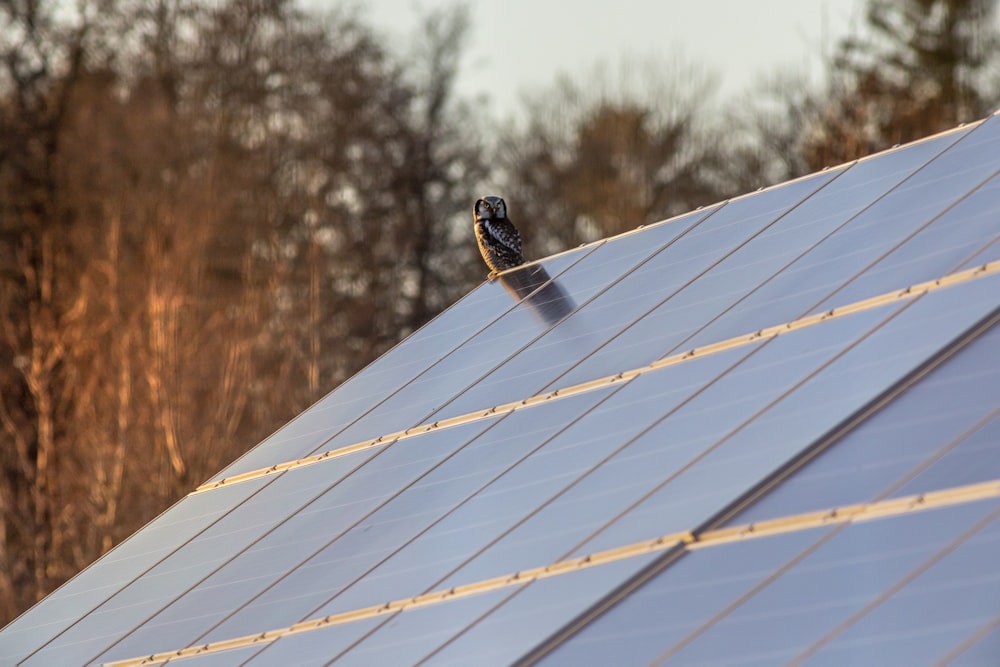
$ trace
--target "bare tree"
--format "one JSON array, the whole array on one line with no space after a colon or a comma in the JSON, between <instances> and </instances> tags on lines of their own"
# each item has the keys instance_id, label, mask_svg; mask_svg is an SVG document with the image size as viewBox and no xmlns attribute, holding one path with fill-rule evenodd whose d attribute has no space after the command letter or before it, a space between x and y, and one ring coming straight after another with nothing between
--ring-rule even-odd
<instances>
[{"instance_id":1,"label":"bare tree","mask_svg":"<svg viewBox=\"0 0 1000 667\"><path fill-rule=\"evenodd\" d=\"M466 212L487 160L453 88L468 16L455 8L427 16L420 38L405 55L387 52L376 34L348 11L318 18L287 0L84 0L69 10L54 2L0 1L0 619L9 619L444 307L480 276L472 264Z\"/></svg>"},{"instance_id":2,"label":"bare tree","mask_svg":"<svg viewBox=\"0 0 1000 667\"><path fill-rule=\"evenodd\" d=\"M554 87L531 96L526 103L526 118L511 124L503 135L498 150L503 167L502 190L510 193L510 204L518 219L538 222L538 233L529 225L525 232L535 254L547 253L646 224L715 200L719 194L708 176L717 153L717 143L704 133L701 121L714 86L713 79L696 68L652 61L639 64L625 62L617 73L603 66L579 80L562 77Z\"/></svg>"},{"instance_id":3,"label":"bare tree","mask_svg":"<svg viewBox=\"0 0 1000 667\"><path fill-rule=\"evenodd\" d=\"M748 184L740 173L761 173L776 177L791 177L857 158L983 117L1000 101L1000 37L995 0L869 0L864 27L841 41L827 67L825 85L816 91L799 79L778 74L751 95L730 123L740 134L729 178L742 185ZM757 164L756 170L744 169L747 164Z\"/></svg>"}]
</instances>

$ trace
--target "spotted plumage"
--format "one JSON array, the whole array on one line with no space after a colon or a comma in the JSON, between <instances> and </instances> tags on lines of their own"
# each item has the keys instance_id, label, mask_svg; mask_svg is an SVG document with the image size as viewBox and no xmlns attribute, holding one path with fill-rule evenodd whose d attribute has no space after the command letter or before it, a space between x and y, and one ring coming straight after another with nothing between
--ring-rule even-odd
<instances>
[{"instance_id":1,"label":"spotted plumage","mask_svg":"<svg viewBox=\"0 0 1000 667\"><path fill-rule=\"evenodd\" d=\"M526 262L522 254L522 244L519 232L507 217L506 204L502 198L495 196L484 196L477 201L474 208L474 225L477 242L484 261L491 270L488 279L492 281L498 273Z\"/></svg>"}]
</instances>

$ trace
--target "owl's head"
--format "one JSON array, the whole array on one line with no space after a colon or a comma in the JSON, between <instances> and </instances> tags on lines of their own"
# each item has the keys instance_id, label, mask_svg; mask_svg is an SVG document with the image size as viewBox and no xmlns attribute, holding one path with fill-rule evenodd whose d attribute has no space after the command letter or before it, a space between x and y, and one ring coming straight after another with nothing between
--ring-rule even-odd
<instances>
[{"instance_id":1,"label":"owl's head","mask_svg":"<svg viewBox=\"0 0 1000 667\"><path fill-rule=\"evenodd\" d=\"M507 218L506 205L503 199L497 196L484 196L477 201L474 208L474 216L477 221L503 218Z\"/></svg>"}]
</instances>

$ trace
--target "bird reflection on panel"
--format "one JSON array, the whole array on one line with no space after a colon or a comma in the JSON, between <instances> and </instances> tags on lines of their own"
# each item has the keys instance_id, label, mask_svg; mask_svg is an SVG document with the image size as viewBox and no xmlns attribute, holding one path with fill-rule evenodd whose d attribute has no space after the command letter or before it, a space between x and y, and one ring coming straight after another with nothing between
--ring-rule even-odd
<instances>
[{"instance_id":1,"label":"bird reflection on panel","mask_svg":"<svg viewBox=\"0 0 1000 667\"><path fill-rule=\"evenodd\" d=\"M474 227L478 246L485 262L491 271L486 280L492 282L498 278L505 289L516 300L521 301L548 325L552 326L574 310L575 304L563 288L551 278L544 267L540 265L527 266L517 271L507 271L525 263L520 233L507 216L507 206L502 198L495 196L483 196L474 205Z\"/></svg>"},{"instance_id":2,"label":"bird reflection on panel","mask_svg":"<svg viewBox=\"0 0 1000 667\"><path fill-rule=\"evenodd\" d=\"M523 304L527 307L547 325L551 326L559 322L575 309L576 303L557 282L549 276L543 265L531 265L516 271L507 272L499 276L499 281L511 296L518 300L523 300Z\"/></svg>"}]
</instances>

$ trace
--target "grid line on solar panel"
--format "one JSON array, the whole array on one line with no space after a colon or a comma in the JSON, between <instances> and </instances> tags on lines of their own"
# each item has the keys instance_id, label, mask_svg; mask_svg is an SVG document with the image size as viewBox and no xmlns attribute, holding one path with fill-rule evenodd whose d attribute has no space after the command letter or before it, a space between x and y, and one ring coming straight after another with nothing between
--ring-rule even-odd
<instances>
[{"instance_id":1,"label":"grid line on solar panel","mask_svg":"<svg viewBox=\"0 0 1000 667\"><path fill-rule=\"evenodd\" d=\"M315 469L316 477L320 479L320 486L324 489L314 496L310 495L303 504L273 525L265 521L260 524L268 528L248 546L240 548L238 553L234 553L231 557L216 568L215 564L202 571L198 581L184 584L184 588L178 587L172 588L166 597L160 599L160 603L166 604L140 623L136 619L134 622L138 623L134 629L131 625L125 626L132 629L120 636L116 636L110 644L102 648L103 651L114 648L117 644L138 630L140 631L156 618L164 609L168 609L174 602L211 579L215 575L241 556L252 551L253 547L267 540L291 520L302 517L311 505L322 504L322 500L329 490L336 486L341 480L330 478L328 483L321 478L322 472ZM421 456L421 460L428 462L429 469L421 469L421 473L413 479L408 478L408 483L403 484L401 488L392 488L392 494L380 498L376 496L369 507L360 512L351 519L354 523L347 526L328 520L324 522L324 527L330 536L329 541L322 537L326 544L334 542L360 523L373 515L432 473L437 468L445 464L454 456L461 452L470 441L476 439L472 436L471 440L466 438L460 438L456 440L450 440L454 446L450 453L442 457L437 456L431 457ZM393 455L394 450L390 449L378 452L367 460L360 463L350 462L356 472L361 466L368 464L379 456L385 454ZM481 435L495 426L500 421L499 419L492 423L486 422L476 425L476 435ZM297 555L295 567L301 566L303 560L307 561L316 546L315 544L308 551ZM290 477L277 480L280 484L295 479ZM349 511L341 511L336 514L350 516ZM94 660L98 660L105 653L96 653ZM195 641L201 637L195 634L193 639L184 641ZM167 598L177 596L172 602L167 603ZM148 596L148 600L156 600L157 596ZM454 438L455 434L451 431L448 435ZM274 583L280 581L284 575L276 579ZM292 549L288 553L294 554L296 550ZM408 450L415 453L420 450ZM320 535L327 535L320 530ZM133 609L132 614L138 613ZM160 645L157 650L164 648ZM210 627L212 623L205 623ZM44 650L44 646L38 650ZM171 642L165 645L170 646Z\"/></svg>"},{"instance_id":2,"label":"grid line on solar panel","mask_svg":"<svg viewBox=\"0 0 1000 667\"><path fill-rule=\"evenodd\" d=\"M999 234L985 244L964 260L958 267L960 269L964 266L986 263L993 260L987 259L987 262L983 262L981 258L995 257L998 253L998 249L1000 249L1000 234Z\"/></svg>"},{"instance_id":3,"label":"grid line on solar panel","mask_svg":"<svg viewBox=\"0 0 1000 667\"><path fill-rule=\"evenodd\" d=\"M109 662L109 667L129 667L158 664L168 660L220 652L273 641L280 637L425 607L505 588L520 586L530 582L655 552L667 552L679 547L688 550L710 548L741 540L755 539L827 526L844 526L853 523L891 518L907 514L1000 497L1000 479L986 482L945 489L906 497L832 508L737 526L706 531L700 534L682 532L658 537L489 579L327 616L311 619L282 628L268 630L253 634L141 657ZM811 550L800 555L799 560L823 543L819 542Z\"/></svg>"},{"instance_id":4,"label":"grid line on solar panel","mask_svg":"<svg viewBox=\"0 0 1000 667\"><path fill-rule=\"evenodd\" d=\"M970 648L1000 628L1000 615L997 615L986 624L961 642L939 660L932 665L932 667L944 667L951 664L965 653Z\"/></svg>"},{"instance_id":5,"label":"grid line on solar panel","mask_svg":"<svg viewBox=\"0 0 1000 667\"><path fill-rule=\"evenodd\" d=\"M439 429L447 428L500 415L521 409L530 408L551 400L568 397L630 380L644 373L652 372L694 359L755 343L787 333L903 300L914 299L929 293L1000 272L1000 260L986 264L818 313L666 357L639 368L554 390L509 403L383 435L345 447L251 471L201 485L193 493L201 493L225 486L280 473L288 470L384 445Z\"/></svg>"}]
</instances>

